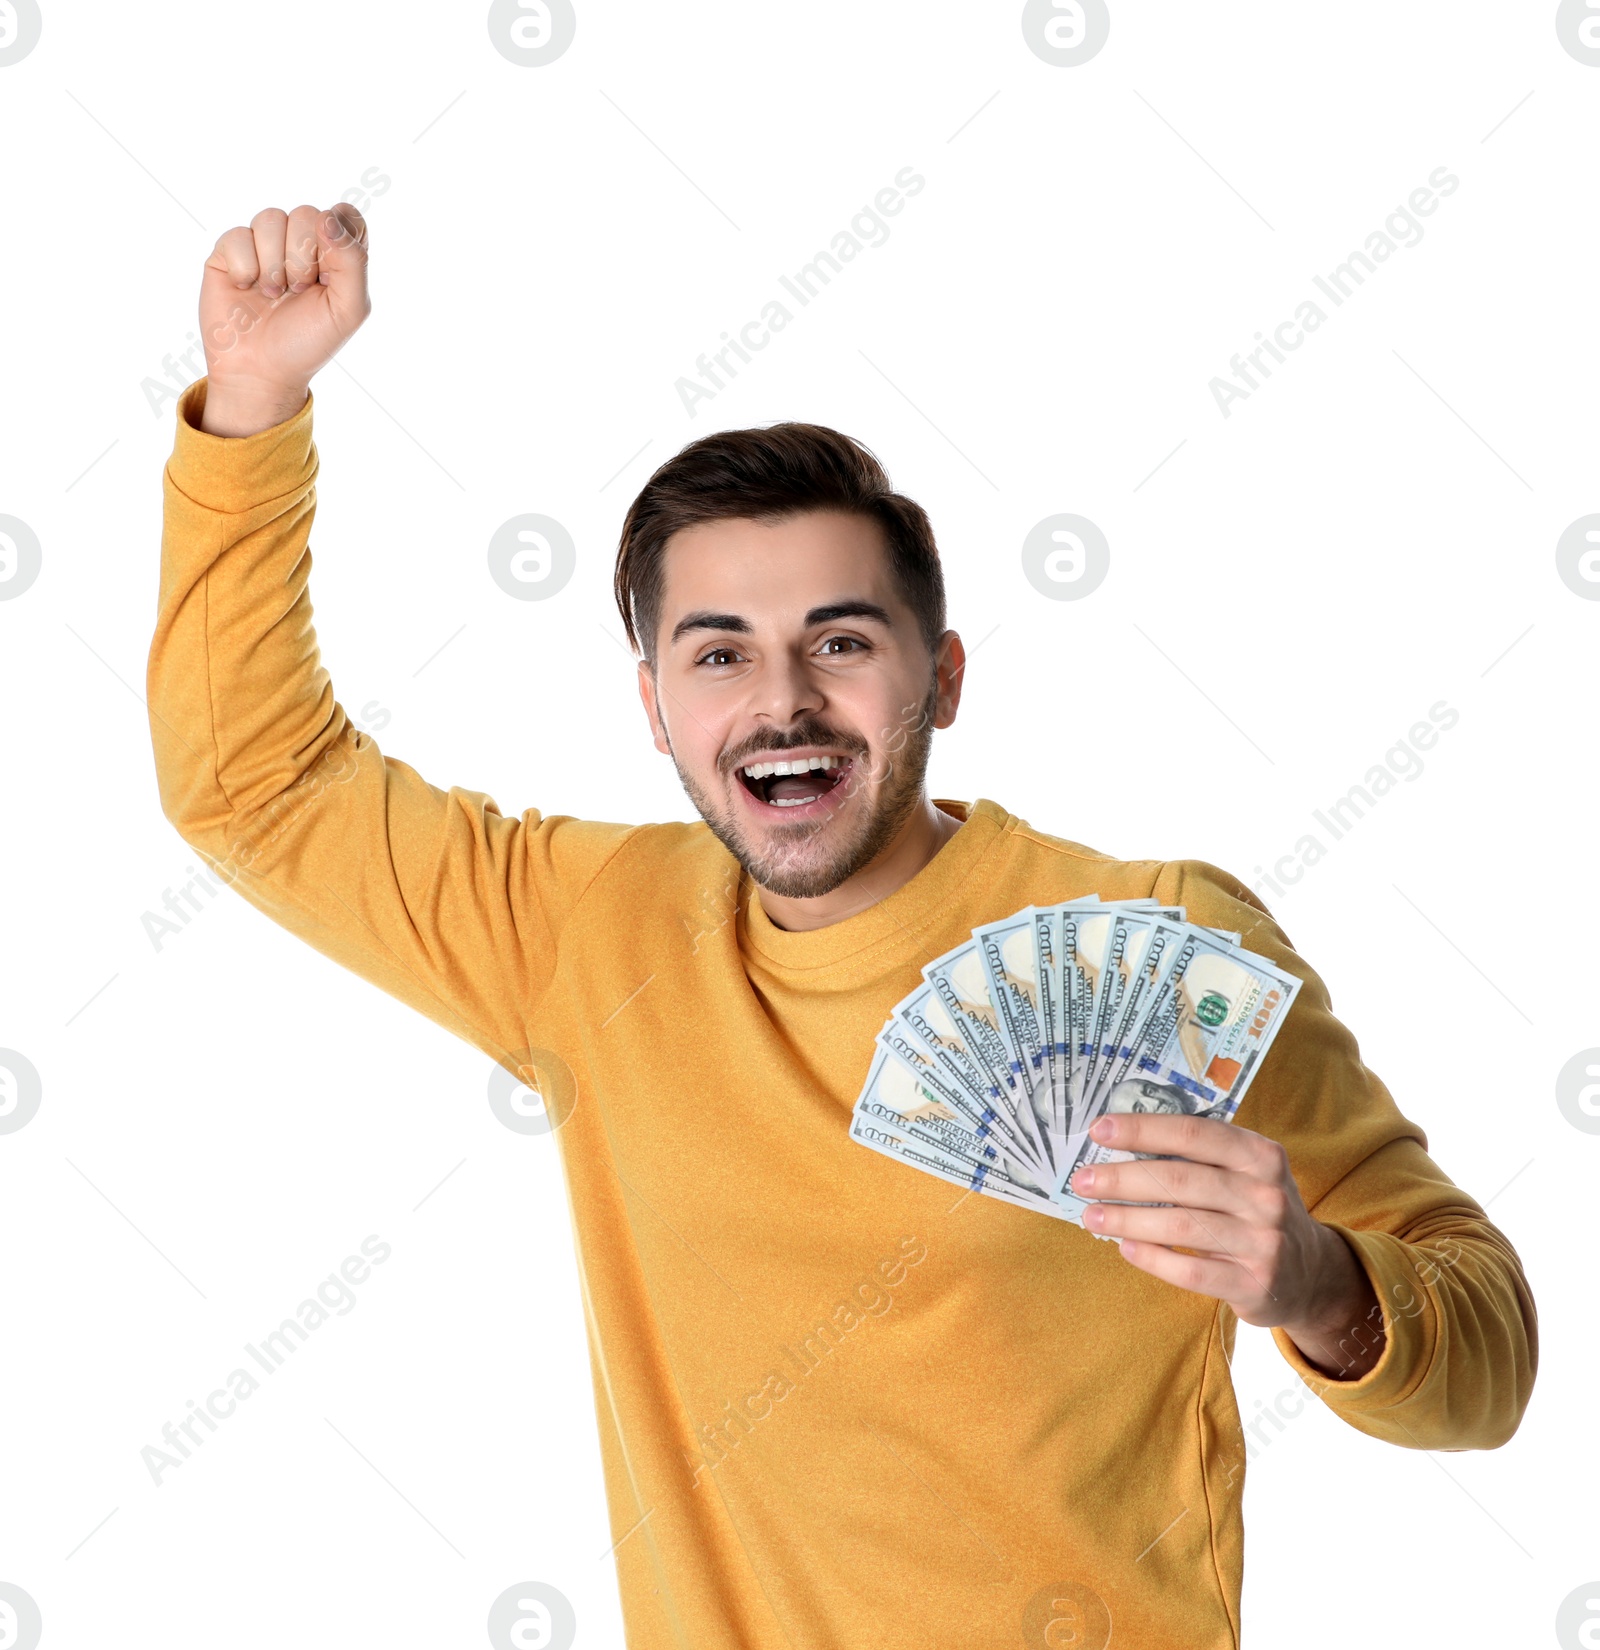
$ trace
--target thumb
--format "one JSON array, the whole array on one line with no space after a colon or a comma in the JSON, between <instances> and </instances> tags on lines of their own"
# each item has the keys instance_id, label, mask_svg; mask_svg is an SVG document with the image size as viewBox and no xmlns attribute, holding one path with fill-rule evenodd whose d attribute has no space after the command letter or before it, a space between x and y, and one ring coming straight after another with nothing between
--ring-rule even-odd
<instances>
[{"instance_id":1,"label":"thumb","mask_svg":"<svg viewBox=\"0 0 1600 1650\"><path fill-rule=\"evenodd\" d=\"M366 221L356 207L346 202L339 202L318 220L318 269L329 278L325 283L342 294L358 288L363 281L368 255L368 231Z\"/></svg>"},{"instance_id":2,"label":"thumb","mask_svg":"<svg viewBox=\"0 0 1600 1650\"><path fill-rule=\"evenodd\" d=\"M348 337L363 323L371 308L367 287L368 237L367 223L357 208L348 202L339 202L317 219L319 283L327 295L329 310L342 336Z\"/></svg>"}]
</instances>

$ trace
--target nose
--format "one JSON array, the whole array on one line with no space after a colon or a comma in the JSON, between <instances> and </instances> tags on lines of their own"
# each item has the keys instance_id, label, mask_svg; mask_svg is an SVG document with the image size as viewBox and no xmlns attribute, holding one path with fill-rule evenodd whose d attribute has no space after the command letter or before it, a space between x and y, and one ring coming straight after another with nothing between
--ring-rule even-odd
<instances>
[{"instance_id":1,"label":"nose","mask_svg":"<svg viewBox=\"0 0 1600 1650\"><path fill-rule=\"evenodd\" d=\"M826 701L819 683L808 667L808 659L799 652L785 651L769 656L753 679L749 709L757 720L769 722L781 727L819 711Z\"/></svg>"}]
</instances>

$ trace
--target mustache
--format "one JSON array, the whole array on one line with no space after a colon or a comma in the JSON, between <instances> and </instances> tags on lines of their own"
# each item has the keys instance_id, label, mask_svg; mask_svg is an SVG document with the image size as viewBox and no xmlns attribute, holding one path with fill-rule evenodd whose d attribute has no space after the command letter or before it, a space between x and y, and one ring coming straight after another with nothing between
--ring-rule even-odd
<instances>
[{"instance_id":1,"label":"mustache","mask_svg":"<svg viewBox=\"0 0 1600 1650\"><path fill-rule=\"evenodd\" d=\"M849 754L853 757L865 754L868 749L867 742L856 735L845 735L818 722L803 722L781 732L774 730L754 735L734 751L724 756L720 765L724 773L731 773L763 754L776 754L809 746L821 746Z\"/></svg>"}]
</instances>

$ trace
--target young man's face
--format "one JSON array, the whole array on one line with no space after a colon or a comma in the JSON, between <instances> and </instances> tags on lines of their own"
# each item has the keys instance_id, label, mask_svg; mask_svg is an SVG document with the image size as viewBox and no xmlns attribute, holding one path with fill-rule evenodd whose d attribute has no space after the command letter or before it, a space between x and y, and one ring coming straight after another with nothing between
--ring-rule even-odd
<instances>
[{"instance_id":1,"label":"young man's face","mask_svg":"<svg viewBox=\"0 0 1600 1650\"><path fill-rule=\"evenodd\" d=\"M672 757L689 795L713 831L760 885L785 898L813 898L829 892L878 857L920 803L932 730L954 721L963 659L959 637L947 630L934 657L890 571L882 529L868 517L814 510L773 524L738 518L705 524L674 534L664 552L664 587L654 674L641 662L638 682L658 749ZM802 772L761 773L780 761Z\"/></svg>"}]
</instances>

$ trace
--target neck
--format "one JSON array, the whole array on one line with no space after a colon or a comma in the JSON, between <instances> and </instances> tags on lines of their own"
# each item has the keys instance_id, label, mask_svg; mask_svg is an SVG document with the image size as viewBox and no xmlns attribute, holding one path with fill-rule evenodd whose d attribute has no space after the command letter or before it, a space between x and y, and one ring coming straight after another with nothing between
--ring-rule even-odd
<instances>
[{"instance_id":1,"label":"neck","mask_svg":"<svg viewBox=\"0 0 1600 1650\"><path fill-rule=\"evenodd\" d=\"M758 887L757 891L764 913L775 926L790 931L811 931L842 921L886 899L916 875L960 827L963 822L937 808L925 794L890 844L876 858L829 893L812 899L788 898Z\"/></svg>"}]
</instances>

